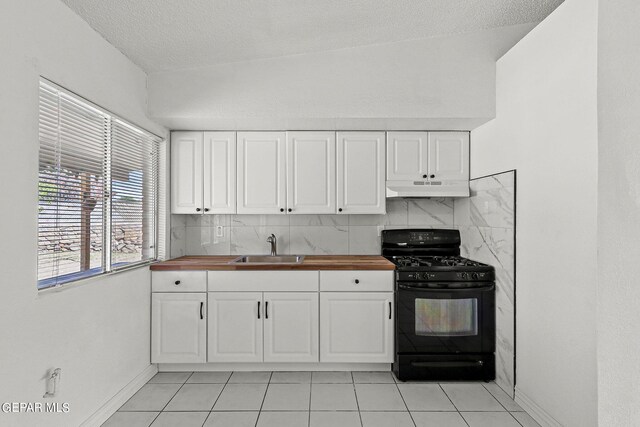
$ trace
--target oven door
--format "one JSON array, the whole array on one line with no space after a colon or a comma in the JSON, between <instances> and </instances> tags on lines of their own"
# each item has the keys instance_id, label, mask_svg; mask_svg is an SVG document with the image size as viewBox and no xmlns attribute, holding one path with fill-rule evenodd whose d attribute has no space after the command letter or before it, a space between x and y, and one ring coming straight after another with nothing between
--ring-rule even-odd
<instances>
[{"instance_id":1,"label":"oven door","mask_svg":"<svg viewBox=\"0 0 640 427\"><path fill-rule=\"evenodd\" d=\"M491 283L456 283L456 288L448 288L446 284L406 283L399 282L397 286L396 312L397 320L396 348L398 353L440 354L445 353L476 353L493 352L495 348L495 285Z\"/></svg>"}]
</instances>

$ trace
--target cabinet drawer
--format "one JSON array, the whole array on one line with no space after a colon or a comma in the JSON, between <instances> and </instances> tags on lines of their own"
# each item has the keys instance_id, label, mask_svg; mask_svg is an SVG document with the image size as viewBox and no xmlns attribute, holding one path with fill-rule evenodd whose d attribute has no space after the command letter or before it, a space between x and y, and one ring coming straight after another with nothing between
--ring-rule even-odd
<instances>
[{"instance_id":1,"label":"cabinet drawer","mask_svg":"<svg viewBox=\"0 0 640 427\"><path fill-rule=\"evenodd\" d=\"M307 291L318 291L318 271L259 271L212 271L208 272L208 291L225 291L229 292L240 291L267 292L290 291L296 292Z\"/></svg>"},{"instance_id":2,"label":"cabinet drawer","mask_svg":"<svg viewBox=\"0 0 640 427\"><path fill-rule=\"evenodd\" d=\"M349 271L320 271L320 290L323 291L349 292L360 291L385 292L394 290L394 271L370 271L353 270Z\"/></svg>"},{"instance_id":3,"label":"cabinet drawer","mask_svg":"<svg viewBox=\"0 0 640 427\"><path fill-rule=\"evenodd\" d=\"M206 287L207 282L206 277L207 272L203 271L161 271L163 272L152 271L152 292L206 292L207 288Z\"/></svg>"}]
</instances>

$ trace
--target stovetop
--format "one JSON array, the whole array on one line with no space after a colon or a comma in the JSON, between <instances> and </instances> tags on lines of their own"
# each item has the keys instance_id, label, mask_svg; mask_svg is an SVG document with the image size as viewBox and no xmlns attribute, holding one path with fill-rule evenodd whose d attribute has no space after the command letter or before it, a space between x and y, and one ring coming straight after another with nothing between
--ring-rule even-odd
<instances>
[{"instance_id":1,"label":"stovetop","mask_svg":"<svg viewBox=\"0 0 640 427\"><path fill-rule=\"evenodd\" d=\"M388 259L395 264L398 269L408 269L412 270L423 269L427 270L433 267L477 267L481 268L488 267L487 265L482 263L458 256L414 256L406 255L404 256L392 256Z\"/></svg>"},{"instance_id":2,"label":"stovetop","mask_svg":"<svg viewBox=\"0 0 640 427\"><path fill-rule=\"evenodd\" d=\"M468 282L495 281L494 268L489 265L465 258L460 256L460 235L458 230L442 229L408 229L406 230L384 230L382 236L382 255L395 264L398 281L421 281L425 282L446 281Z\"/></svg>"}]
</instances>

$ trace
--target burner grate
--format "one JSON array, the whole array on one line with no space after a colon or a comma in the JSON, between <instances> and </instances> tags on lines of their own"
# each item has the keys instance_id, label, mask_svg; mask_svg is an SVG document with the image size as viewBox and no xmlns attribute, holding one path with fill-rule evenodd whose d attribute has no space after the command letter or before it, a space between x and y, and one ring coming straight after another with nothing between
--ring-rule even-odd
<instances>
[{"instance_id":1,"label":"burner grate","mask_svg":"<svg viewBox=\"0 0 640 427\"><path fill-rule=\"evenodd\" d=\"M391 259L395 264L401 267L485 267L484 264L461 257L457 256L426 256L422 257L412 256L393 256Z\"/></svg>"}]
</instances>

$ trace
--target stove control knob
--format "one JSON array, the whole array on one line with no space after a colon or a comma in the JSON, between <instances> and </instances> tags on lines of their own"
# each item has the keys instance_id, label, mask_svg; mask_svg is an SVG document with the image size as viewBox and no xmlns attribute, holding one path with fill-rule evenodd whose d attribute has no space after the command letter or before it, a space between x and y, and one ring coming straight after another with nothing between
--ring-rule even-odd
<instances>
[{"instance_id":1,"label":"stove control knob","mask_svg":"<svg viewBox=\"0 0 640 427\"><path fill-rule=\"evenodd\" d=\"M478 273L472 273L472 279L477 280L479 276L478 277Z\"/></svg>"},{"instance_id":2,"label":"stove control knob","mask_svg":"<svg viewBox=\"0 0 640 427\"><path fill-rule=\"evenodd\" d=\"M462 279L466 279L467 277L467 273L464 272L460 274L460 275Z\"/></svg>"}]
</instances>

